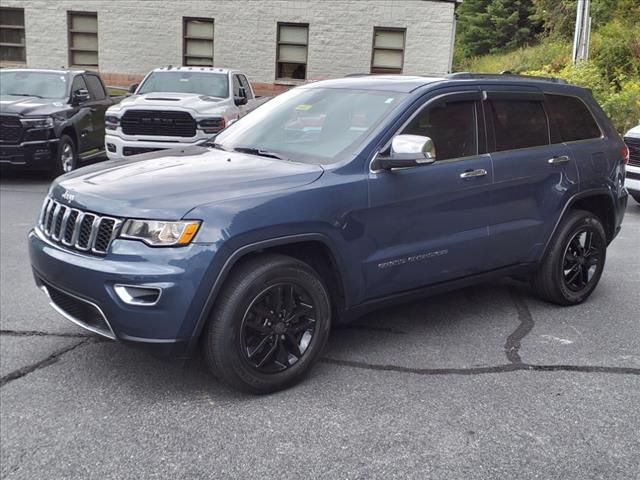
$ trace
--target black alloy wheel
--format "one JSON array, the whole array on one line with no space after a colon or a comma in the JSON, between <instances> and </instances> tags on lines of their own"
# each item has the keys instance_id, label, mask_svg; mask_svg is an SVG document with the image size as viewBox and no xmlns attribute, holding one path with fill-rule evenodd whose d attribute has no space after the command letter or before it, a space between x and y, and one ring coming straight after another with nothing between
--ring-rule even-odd
<instances>
[{"instance_id":1,"label":"black alloy wheel","mask_svg":"<svg viewBox=\"0 0 640 480\"><path fill-rule=\"evenodd\" d=\"M315 333L316 320L315 315L316 309L309 293L300 285L292 283L283 283L270 286L259 294L251 303L243 318L240 337L241 347L245 359L252 368L264 373L278 373L289 368L301 359L307 350Z\"/></svg>"},{"instance_id":2,"label":"black alloy wheel","mask_svg":"<svg viewBox=\"0 0 640 480\"><path fill-rule=\"evenodd\" d=\"M249 393L262 394L284 389L300 381L319 359L328 338L331 324L331 301L329 293L318 273L308 264L294 258L279 254L258 254L241 261L233 269L219 293L202 337L202 344L205 360L212 373L221 380L235 388Z\"/></svg>"},{"instance_id":3,"label":"black alloy wheel","mask_svg":"<svg viewBox=\"0 0 640 480\"><path fill-rule=\"evenodd\" d=\"M600 253L603 247L601 238L593 228L589 227L585 227L575 233L567 245L564 256L562 269L564 282L567 288L574 292L578 292L586 288L594 278L595 274L598 270L600 261Z\"/></svg>"},{"instance_id":4,"label":"black alloy wheel","mask_svg":"<svg viewBox=\"0 0 640 480\"><path fill-rule=\"evenodd\" d=\"M580 210L571 210L561 221L546 253L532 279L532 285L539 296L548 301L561 305L576 305L587 299L596 287L602 274L606 259L607 237L601 220L591 212Z\"/></svg>"}]
</instances>

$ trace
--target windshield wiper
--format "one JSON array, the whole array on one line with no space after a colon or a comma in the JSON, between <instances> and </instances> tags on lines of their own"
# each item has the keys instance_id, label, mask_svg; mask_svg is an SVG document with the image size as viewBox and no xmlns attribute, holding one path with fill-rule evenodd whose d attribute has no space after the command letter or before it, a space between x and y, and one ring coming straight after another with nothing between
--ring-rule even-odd
<instances>
[{"instance_id":1,"label":"windshield wiper","mask_svg":"<svg viewBox=\"0 0 640 480\"><path fill-rule=\"evenodd\" d=\"M42 96L34 94L20 93L9 93L6 95L17 96L34 97L39 98L43 98Z\"/></svg>"},{"instance_id":2,"label":"windshield wiper","mask_svg":"<svg viewBox=\"0 0 640 480\"><path fill-rule=\"evenodd\" d=\"M245 153L253 155L261 156L271 158L288 161L289 159L277 153L262 149L258 148L248 147L234 147L233 151L241 153Z\"/></svg>"}]
</instances>

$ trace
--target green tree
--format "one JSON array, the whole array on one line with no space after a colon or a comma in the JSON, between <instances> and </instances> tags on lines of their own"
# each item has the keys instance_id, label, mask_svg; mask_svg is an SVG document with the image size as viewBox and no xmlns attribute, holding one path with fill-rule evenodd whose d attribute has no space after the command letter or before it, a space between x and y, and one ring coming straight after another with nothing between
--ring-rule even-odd
<instances>
[{"instance_id":1,"label":"green tree","mask_svg":"<svg viewBox=\"0 0 640 480\"><path fill-rule=\"evenodd\" d=\"M517 47L525 44L534 39L535 35L540 31L540 21L534 15L533 0L465 0L458 8L458 20L457 43L458 53L463 57L479 55Z\"/></svg>"}]
</instances>

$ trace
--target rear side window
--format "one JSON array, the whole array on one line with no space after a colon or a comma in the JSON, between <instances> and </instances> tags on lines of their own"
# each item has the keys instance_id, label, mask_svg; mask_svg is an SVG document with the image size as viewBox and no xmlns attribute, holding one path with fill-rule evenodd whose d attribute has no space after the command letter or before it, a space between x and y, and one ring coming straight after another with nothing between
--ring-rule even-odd
<instances>
[{"instance_id":1,"label":"rear side window","mask_svg":"<svg viewBox=\"0 0 640 480\"><path fill-rule=\"evenodd\" d=\"M562 141L566 142L597 138L601 136L600 130L595 120L586 105L579 98L560 95L547 94L546 97L552 129L557 130L557 134L553 133L554 141Z\"/></svg>"},{"instance_id":2,"label":"rear side window","mask_svg":"<svg viewBox=\"0 0 640 480\"><path fill-rule=\"evenodd\" d=\"M494 151L501 151L533 147L549 144L549 133L547 117L542 102L537 100L510 100L493 100L488 102L488 113L492 120L494 128Z\"/></svg>"},{"instance_id":3,"label":"rear side window","mask_svg":"<svg viewBox=\"0 0 640 480\"><path fill-rule=\"evenodd\" d=\"M88 89L93 99L97 100L101 100L106 98L106 94L103 87L101 82L96 76L92 75L87 75L86 78Z\"/></svg>"},{"instance_id":4,"label":"rear side window","mask_svg":"<svg viewBox=\"0 0 640 480\"><path fill-rule=\"evenodd\" d=\"M402 134L410 134L430 137L434 143L437 160L443 160L477 155L476 114L476 101L463 101L440 103L427 107L414 118L404 130Z\"/></svg>"}]
</instances>

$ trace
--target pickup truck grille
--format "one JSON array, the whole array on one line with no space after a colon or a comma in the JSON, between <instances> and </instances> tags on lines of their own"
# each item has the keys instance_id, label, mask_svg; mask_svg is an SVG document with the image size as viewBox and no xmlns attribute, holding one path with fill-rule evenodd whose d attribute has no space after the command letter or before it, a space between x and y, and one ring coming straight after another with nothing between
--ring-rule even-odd
<instances>
[{"instance_id":1,"label":"pickup truck grille","mask_svg":"<svg viewBox=\"0 0 640 480\"><path fill-rule=\"evenodd\" d=\"M121 123L123 132L128 135L157 136L186 137L194 137L196 134L196 122L190 114L185 112L175 111L137 110L129 110L122 116Z\"/></svg>"},{"instance_id":2,"label":"pickup truck grille","mask_svg":"<svg viewBox=\"0 0 640 480\"><path fill-rule=\"evenodd\" d=\"M629 149L629 165L640 167L640 138L625 137L624 140L626 144Z\"/></svg>"},{"instance_id":3,"label":"pickup truck grille","mask_svg":"<svg viewBox=\"0 0 640 480\"><path fill-rule=\"evenodd\" d=\"M102 255L106 254L111 243L118 233L122 220L110 217L101 216L64 205L48 197L43 204L38 225L39 229L52 241L67 247L84 252Z\"/></svg>"},{"instance_id":4,"label":"pickup truck grille","mask_svg":"<svg viewBox=\"0 0 640 480\"><path fill-rule=\"evenodd\" d=\"M22 126L18 117L7 115L0 115L0 142L10 144L17 144L22 140L23 132Z\"/></svg>"}]
</instances>

